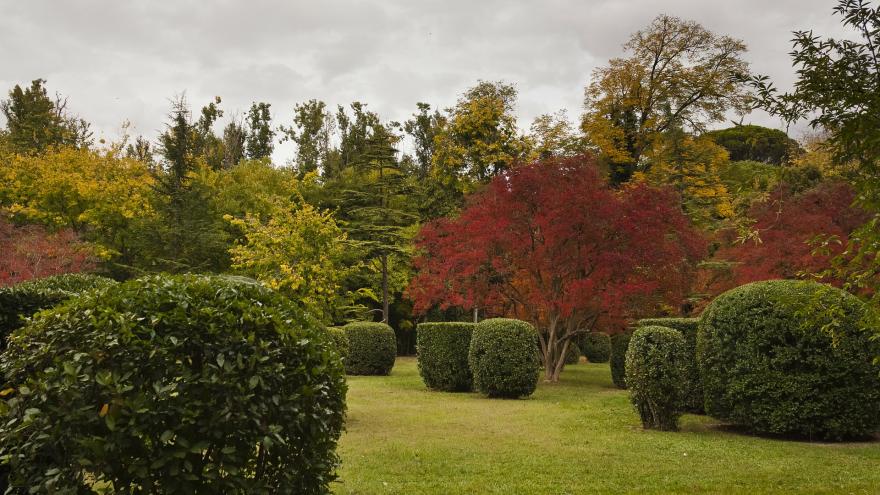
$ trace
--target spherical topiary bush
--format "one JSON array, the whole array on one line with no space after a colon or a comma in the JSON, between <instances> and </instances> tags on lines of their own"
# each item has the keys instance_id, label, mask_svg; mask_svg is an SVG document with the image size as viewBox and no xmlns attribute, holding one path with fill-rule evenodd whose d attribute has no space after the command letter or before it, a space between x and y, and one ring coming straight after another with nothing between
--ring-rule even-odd
<instances>
[{"instance_id":1,"label":"spherical topiary bush","mask_svg":"<svg viewBox=\"0 0 880 495\"><path fill-rule=\"evenodd\" d=\"M348 357L350 348L347 334L343 327L327 327L328 335L336 350L342 359L344 360Z\"/></svg>"},{"instance_id":2,"label":"spherical topiary bush","mask_svg":"<svg viewBox=\"0 0 880 495\"><path fill-rule=\"evenodd\" d=\"M609 361L611 352L611 347L609 335L603 332L592 332L584 336L579 346L581 351L586 358L588 362L595 363L605 363Z\"/></svg>"},{"instance_id":3,"label":"spherical topiary bush","mask_svg":"<svg viewBox=\"0 0 880 495\"><path fill-rule=\"evenodd\" d=\"M520 320L497 318L482 321L475 326L469 350L468 360L474 381L474 389L490 397L516 398L530 395L536 390L540 365L539 355L536 350L538 335L533 326Z\"/></svg>"},{"instance_id":4,"label":"spherical topiary bush","mask_svg":"<svg viewBox=\"0 0 880 495\"><path fill-rule=\"evenodd\" d=\"M627 351L631 337L631 331L627 331L610 335L611 348L610 365L612 380L615 386L621 389L626 389L625 364Z\"/></svg>"},{"instance_id":5,"label":"spherical topiary bush","mask_svg":"<svg viewBox=\"0 0 880 495\"><path fill-rule=\"evenodd\" d=\"M393 367L395 361L397 348L395 335L393 329L385 323L362 322L348 323L343 327L347 334L349 345L349 353L345 363L346 373L353 375L388 375Z\"/></svg>"},{"instance_id":6,"label":"spherical topiary bush","mask_svg":"<svg viewBox=\"0 0 880 495\"><path fill-rule=\"evenodd\" d=\"M688 356L684 386L685 390L684 405L686 411L700 414L704 412L703 397L703 391L699 371L696 360L696 342L700 319L696 318L651 318L638 321L638 326L661 326L678 330L685 339Z\"/></svg>"},{"instance_id":7,"label":"spherical topiary bush","mask_svg":"<svg viewBox=\"0 0 880 495\"><path fill-rule=\"evenodd\" d=\"M89 290L107 287L116 283L113 279L91 274L78 273L51 276L27 281L7 287L0 288L0 350L5 347L6 337L14 330L22 326L26 319L38 311L49 308Z\"/></svg>"},{"instance_id":8,"label":"spherical topiary bush","mask_svg":"<svg viewBox=\"0 0 880 495\"><path fill-rule=\"evenodd\" d=\"M422 323L417 326L417 341L416 345L419 371L427 387L438 390L447 391L470 391L472 387L472 377L468 363L468 355L474 324L463 322L450 322L446 323Z\"/></svg>"},{"instance_id":9,"label":"spherical topiary bush","mask_svg":"<svg viewBox=\"0 0 880 495\"><path fill-rule=\"evenodd\" d=\"M3 397L0 409L0 452L11 463L11 484L37 493L92 493L93 485L111 486L114 493L326 493L337 464L336 444L343 425L346 384L341 362L322 327L284 298L253 281L247 283L221 276L151 276L81 296L40 315L11 336L8 351L0 359Z\"/></svg>"},{"instance_id":10,"label":"spherical topiary bush","mask_svg":"<svg viewBox=\"0 0 880 495\"><path fill-rule=\"evenodd\" d=\"M573 341L569 341L565 362L566 365L573 365L578 364L581 356L581 352L577 344Z\"/></svg>"},{"instance_id":11,"label":"spherical topiary bush","mask_svg":"<svg viewBox=\"0 0 880 495\"><path fill-rule=\"evenodd\" d=\"M864 329L868 321L874 321L869 308L853 295L826 285L805 281L775 280L748 284L729 291L717 297L702 314L697 353L703 384L707 414L745 426L758 433L791 434L823 439L839 439L869 435L880 429L880 377L872 359L880 350Z\"/></svg>"},{"instance_id":12,"label":"spherical topiary bush","mask_svg":"<svg viewBox=\"0 0 880 495\"><path fill-rule=\"evenodd\" d=\"M644 428L671 431L677 430L677 422L683 409L684 387L683 381L686 375L686 367L688 359L684 337L677 330L656 326L644 326L636 329L631 338L626 355L626 383L630 391L630 398L639 415Z\"/></svg>"}]
</instances>

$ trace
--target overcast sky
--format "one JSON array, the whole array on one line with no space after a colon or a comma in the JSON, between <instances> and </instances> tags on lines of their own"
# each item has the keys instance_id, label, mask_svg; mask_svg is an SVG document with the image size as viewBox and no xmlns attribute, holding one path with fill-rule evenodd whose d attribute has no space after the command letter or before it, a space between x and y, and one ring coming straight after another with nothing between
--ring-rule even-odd
<instances>
[{"instance_id":1,"label":"overcast sky","mask_svg":"<svg viewBox=\"0 0 880 495\"><path fill-rule=\"evenodd\" d=\"M695 20L714 32L744 39L753 71L767 74L783 88L794 79L789 58L791 30L812 29L819 34L840 35L839 18L830 14L836 0L628 0L458 1L376 0L372 1L156 0L0 0L0 87L2 91L37 78L47 78L49 91L68 95L70 110L92 122L96 136L117 139L122 121L130 121L136 133L153 138L161 128L171 97L185 91L192 106L197 108L221 95L227 116L245 113L253 100L271 102L276 124L290 121L294 103L317 97L333 107L359 99L387 120L406 120L420 100L441 108L450 106L461 92L481 79L511 81L520 92L518 115L524 129L536 115L566 109L573 120L581 114L583 90L593 69L619 53L628 36L662 13ZM754 113L745 122L781 127L779 121ZM290 148L282 146L274 157L282 162L290 156Z\"/></svg>"}]
</instances>

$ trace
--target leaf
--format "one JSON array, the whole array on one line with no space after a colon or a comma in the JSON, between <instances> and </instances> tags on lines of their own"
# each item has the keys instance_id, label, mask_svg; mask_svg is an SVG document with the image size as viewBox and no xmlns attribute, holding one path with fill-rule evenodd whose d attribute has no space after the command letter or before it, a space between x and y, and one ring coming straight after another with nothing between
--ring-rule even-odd
<instances>
[{"instance_id":1,"label":"leaf","mask_svg":"<svg viewBox=\"0 0 880 495\"><path fill-rule=\"evenodd\" d=\"M107 403L105 403L100 410L99 415L100 417L104 417L108 414L109 410L109 404Z\"/></svg>"},{"instance_id":2,"label":"leaf","mask_svg":"<svg viewBox=\"0 0 880 495\"><path fill-rule=\"evenodd\" d=\"M0 392L0 397L4 397L16 391L15 390L14 388L8 388L1 391Z\"/></svg>"}]
</instances>

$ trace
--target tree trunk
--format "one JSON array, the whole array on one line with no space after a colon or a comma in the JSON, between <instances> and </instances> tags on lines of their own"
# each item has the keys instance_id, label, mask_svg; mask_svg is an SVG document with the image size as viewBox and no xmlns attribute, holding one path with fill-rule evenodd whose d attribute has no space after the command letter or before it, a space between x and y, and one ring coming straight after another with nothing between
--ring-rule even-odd
<instances>
[{"instance_id":1,"label":"tree trunk","mask_svg":"<svg viewBox=\"0 0 880 495\"><path fill-rule=\"evenodd\" d=\"M389 322L389 308L388 273L388 255L384 253L381 257L382 289L382 322L388 324Z\"/></svg>"}]
</instances>

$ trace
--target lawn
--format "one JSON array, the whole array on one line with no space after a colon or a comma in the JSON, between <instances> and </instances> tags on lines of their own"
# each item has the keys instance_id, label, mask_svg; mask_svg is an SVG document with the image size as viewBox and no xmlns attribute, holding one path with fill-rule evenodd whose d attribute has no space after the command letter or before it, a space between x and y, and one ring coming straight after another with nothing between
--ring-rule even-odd
<instances>
[{"instance_id":1,"label":"lawn","mask_svg":"<svg viewBox=\"0 0 880 495\"><path fill-rule=\"evenodd\" d=\"M680 433L643 431L624 391L613 388L608 365L584 364L567 367L559 384L540 384L536 393L527 400L488 400L477 394L456 394L427 391L418 374L415 358L399 358L390 377L349 377L347 430L341 439L338 451L342 459L339 482L333 486L336 494L486 494L677 493L821 493L876 494L880 489L880 441L842 444L813 443L754 437L728 431L711 418L689 415L682 418Z\"/></svg>"}]
</instances>

